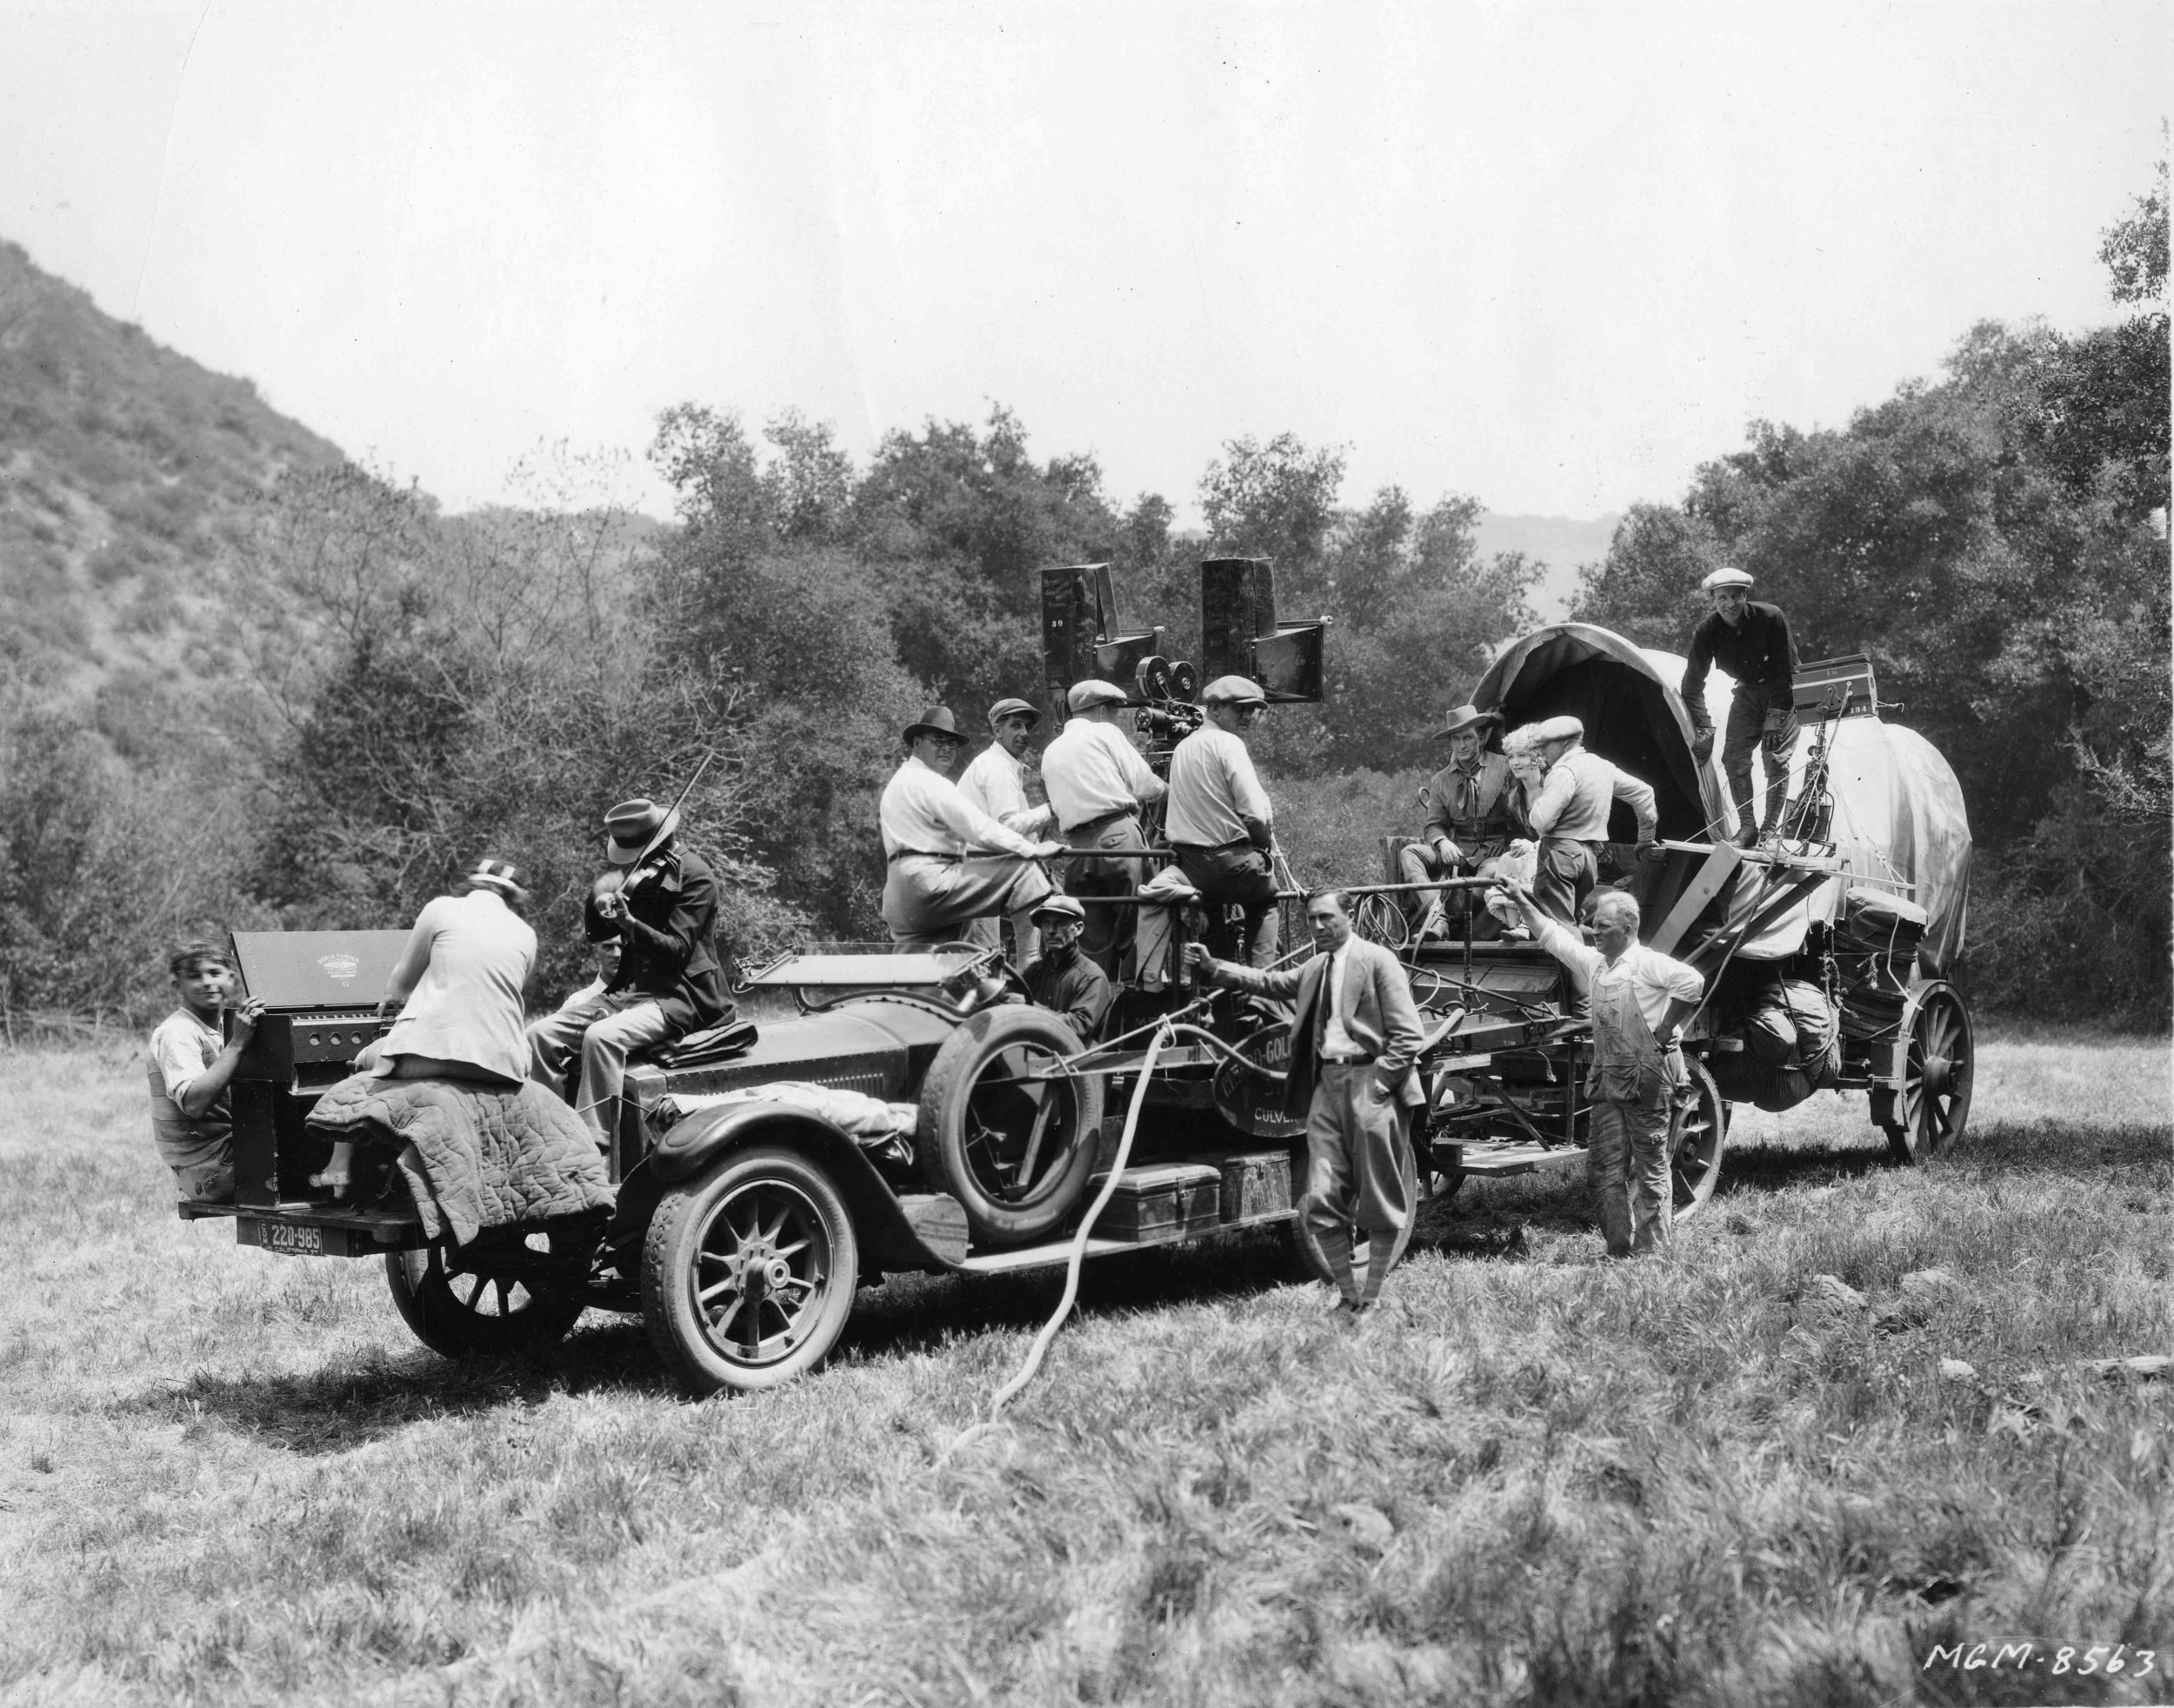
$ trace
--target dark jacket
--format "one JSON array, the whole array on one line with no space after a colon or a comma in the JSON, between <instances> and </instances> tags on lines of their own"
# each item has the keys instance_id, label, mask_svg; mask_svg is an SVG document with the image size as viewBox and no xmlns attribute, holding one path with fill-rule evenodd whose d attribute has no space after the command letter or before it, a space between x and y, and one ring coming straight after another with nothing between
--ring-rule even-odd
<instances>
[{"instance_id":1,"label":"dark jacket","mask_svg":"<svg viewBox=\"0 0 2174 1708\"><path fill-rule=\"evenodd\" d=\"M1680 694L1697 729L1710 729L1713 723L1705 705L1704 687L1711 667L1717 664L1741 687L1786 691L1791 686L1798 659L1787 620L1778 606L1748 601L1742 623L1732 627L1716 613L1706 616L1695 629Z\"/></svg>"},{"instance_id":2,"label":"dark jacket","mask_svg":"<svg viewBox=\"0 0 2174 1708\"><path fill-rule=\"evenodd\" d=\"M602 917L593 894L585 908L585 935L591 943L622 938L622 960L608 991L625 991L657 1000L676 1036L717 1024L731 1011L716 940L717 883L701 856L674 844L650 856L629 871L622 890L632 917L624 921Z\"/></svg>"},{"instance_id":3,"label":"dark jacket","mask_svg":"<svg viewBox=\"0 0 2174 1708\"><path fill-rule=\"evenodd\" d=\"M1404 970L1390 951L1355 936L1350 939L1344 980L1344 1026L1356 1043L1376 1057L1374 1071L1377 1084L1410 1106L1424 1103L1424 1096L1412 1071L1424 1034ZM1217 962L1216 983L1255 995L1297 1001L1285 1090L1285 1114L1294 1121L1306 1118L1318 1075L1319 1039L1327 1017L1321 1002L1330 957L1318 953L1301 968L1264 972L1228 962Z\"/></svg>"},{"instance_id":4,"label":"dark jacket","mask_svg":"<svg viewBox=\"0 0 2174 1708\"><path fill-rule=\"evenodd\" d=\"M1064 1017L1084 1044L1097 1042L1114 997L1110 980L1100 966L1075 945L1063 964L1054 964L1049 957L1037 957L1024 967L1022 976L1035 1003Z\"/></svg>"}]
</instances>

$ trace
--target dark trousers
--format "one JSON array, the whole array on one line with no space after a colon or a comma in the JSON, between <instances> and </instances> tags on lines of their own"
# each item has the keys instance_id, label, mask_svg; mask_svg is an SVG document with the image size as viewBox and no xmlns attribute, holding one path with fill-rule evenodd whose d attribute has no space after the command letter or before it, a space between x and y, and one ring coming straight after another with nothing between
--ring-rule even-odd
<instances>
[{"instance_id":1,"label":"dark trousers","mask_svg":"<svg viewBox=\"0 0 2174 1708\"><path fill-rule=\"evenodd\" d=\"M1754 823L1752 764L1755 753L1764 753L1766 778L1764 830L1776 829L1786 796L1789 768L1799 732L1791 686L1784 682L1763 685L1738 685L1732 699L1721 747L1721 767L1742 827Z\"/></svg>"},{"instance_id":2,"label":"dark trousers","mask_svg":"<svg viewBox=\"0 0 2174 1708\"><path fill-rule=\"evenodd\" d=\"M1543 912L1576 930L1579 923L1579 908L1597 883L1597 865L1594 844L1560 837L1546 837L1539 843L1535 878L1531 886L1536 902Z\"/></svg>"},{"instance_id":3,"label":"dark trousers","mask_svg":"<svg viewBox=\"0 0 2174 1708\"><path fill-rule=\"evenodd\" d=\"M1263 968L1277 960L1281 935L1275 884L1267 854L1246 843L1215 848L1179 845L1175 850L1182 874L1200 893L1209 913L1207 947L1216 957ZM1244 909L1243 930L1235 939L1224 914L1230 904Z\"/></svg>"}]
</instances>

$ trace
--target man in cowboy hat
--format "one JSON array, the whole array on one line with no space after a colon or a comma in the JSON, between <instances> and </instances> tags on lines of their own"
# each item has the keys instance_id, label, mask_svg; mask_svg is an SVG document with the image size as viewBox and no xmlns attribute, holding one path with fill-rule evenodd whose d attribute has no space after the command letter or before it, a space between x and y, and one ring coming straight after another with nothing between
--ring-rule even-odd
<instances>
[{"instance_id":1,"label":"man in cowboy hat","mask_svg":"<svg viewBox=\"0 0 2174 1708\"><path fill-rule=\"evenodd\" d=\"M1137 909L1093 904L1096 897L1130 896L1150 874L1146 862L1131 857L1147 849L1140 817L1143 809L1164 797L1166 787L1117 723L1128 703L1125 692L1110 682L1090 679L1074 684L1066 694L1070 719L1043 754L1043 777L1060 829L1076 856L1067 864L1067 890L1088 902L1081 948L1107 975L1117 977L1134 941Z\"/></svg>"},{"instance_id":2,"label":"man in cowboy hat","mask_svg":"<svg viewBox=\"0 0 2174 1708\"><path fill-rule=\"evenodd\" d=\"M970 804L1022 836L1044 835L1056 817L1050 806L1034 807L1027 798L1023 758L1041 713L1027 700L1013 697L998 700L988 711L993 742L965 766L958 779L957 788ZM1037 953L1036 929L1028 912L1013 915L1013 962L1022 966ZM964 939L990 949L1001 946L997 916L991 915L969 922Z\"/></svg>"},{"instance_id":3,"label":"man in cowboy hat","mask_svg":"<svg viewBox=\"0 0 2174 1708\"><path fill-rule=\"evenodd\" d=\"M881 911L895 942L905 947L930 947L960 939L968 923L983 916L1030 911L1055 888L1038 862L1063 851L1062 843L1027 838L970 804L948 776L962 742L950 709L937 705L908 725L902 734L908 755L883 791L878 817L887 869Z\"/></svg>"},{"instance_id":4,"label":"man in cowboy hat","mask_svg":"<svg viewBox=\"0 0 2174 1708\"><path fill-rule=\"evenodd\" d=\"M1033 915L1041 932L1042 955L1026 966L1022 975L1033 1002L1064 1017L1084 1044L1097 1042L1113 1001L1110 980L1080 946L1086 912L1081 903L1066 894L1052 894L1036 905Z\"/></svg>"},{"instance_id":5,"label":"man in cowboy hat","mask_svg":"<svg viewBox=\"0 0 2174 1708\"><path fill-rule=\"evenodd\" d=\"M1657 804L1651 786L1583 747L1584 726L1580 719L1568 715L1551 717L1513 734L1528 737L1519 746L1535 748L1545 770L1541 787L1529 800L1526 817L1539 844L1533 896L1547 914L1575 928L1580 905L1598 880L1597 855L1609 837L1609 822L1614 803L1620 799L1632 809L1640 856L1657 851Z\"/></svg>"},{"instance_id":6,"label":"man in cowboy hat","mask_svg":"<svg viewBox=\"0 0 2174 1708\"><path fill-rule=\"evenodd\" d=\"M1450 711L1443 732L1450 743L1450 764L1434 775L1425 787L1429 812L1421 836L1398 851L1403 882L1413 884L1477 874L1504 854L1512 837L1519 834L1523 811L1522 792L1501 753L1487 751L1488 737L1504 722L1499 713L1466 704ZM1446 935L1443 897L1414 891L1405 904L1418 937ZM1470 900L1473 891L1458 891L1451 904L1476 936L1497 934L1499 922Z\"/></svg>"},{"instance_id":7,"label":"man in cowboy hat","mask_svg":"<svg viewBox=\"0 0 2174 1708\"><path fill-rule=\"evenodd\" d=\"M713 873L703 857L678 843L679 813L639 797L617 805L605 817L608 861L620 872L618 883L599 882L584 906L584 934L590 943L617 937L622 946L618 967L600 992L579 991L556 1011L530 1024L531 1078L563 1091L570 1060L578 1052L582 1073L577 1110L604 1147L615 1124L628 1055L717 1024L731 1011L715 937L717 889Z\"/></svg>"},{"instance_id":8,"label":"man in cowboy hat","mask_svg":"<svg viewBox=\"0 0 2174 1708\"><path fill-rule=\"evenodd\" d=\"M1213 681L1201 692L1206 722L1179 742L1171 755L1164 829L1182 871L1210 911L1209 946L1258 969L1277 958L1279 928L1272 863L1272 809L1247 751L1246 740L1268 707L1261 685L1243 676L1227 675ZM1243 938L1234 944L1223 914L1234 903L1244 911Z\"/></svg>"},{"instance_id":9,"label":"man in cowboy hat","mask_svg":"<svg viewBox=\"0 0 2174 1708\"><path fill-rule=\"evenodd\" d=\"M1798 658L1787 620L1778 606L1749 599L1753 577L1738 568L1724 567L1713 571L1701 583L1713 609L1695 628L1680 693L1694 724L1693 751L1702 766L1713 751L1714 728L1704 693L1711 666L1717 664L1735 683L1722 750L1722 766L1738 822L1737 842L1746 849L1777 831L1786 798L1788 773L1799 729L1794 707L1793 682ZM1764 752L1766 782L1764 820L1753 819L1752 758L1755 751Z\"/></svg>"}]
</instances>

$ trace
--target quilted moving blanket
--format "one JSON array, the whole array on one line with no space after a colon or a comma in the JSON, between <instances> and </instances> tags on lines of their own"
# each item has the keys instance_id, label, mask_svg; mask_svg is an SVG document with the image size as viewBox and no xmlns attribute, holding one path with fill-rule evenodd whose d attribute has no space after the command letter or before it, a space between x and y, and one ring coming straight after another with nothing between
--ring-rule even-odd
<instances>
[{"instance_id":1,"label":"quilted moving blanket","mask_svg":"<svg viewBox=\"0 0 2174 1708\"><path fill-rule=\"evenodd\" d=\"M602 1158L589 1131L564 1101L531 1082L513 1091L445 1079L390 1079L357 1073L323 1094L306 1121L310 1131L329 1138L399 1144L398 1161L427 1234L435 1239L449 1229L457 1244L466 1244L481 1229L610 1208L615 1199Z\"/></svg>"}]
</instances>

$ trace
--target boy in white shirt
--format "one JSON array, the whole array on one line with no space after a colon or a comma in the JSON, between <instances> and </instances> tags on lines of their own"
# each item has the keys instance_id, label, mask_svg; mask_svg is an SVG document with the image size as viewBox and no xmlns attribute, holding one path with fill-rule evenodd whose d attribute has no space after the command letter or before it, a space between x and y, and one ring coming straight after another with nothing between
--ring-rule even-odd
<instances>
[{"instance_id":1,"label":"boy in white shirt","mask_svg":"<svg viewBox=\"0 0 2174 1708\"><path fill-rule=\"evenodd\" d=\"M228 953L209 942L192 942L177 948L168 963L181 1004L150 1035L146 1060L153 1138L185 1201L230 1202L235 1185L228 1085L265 1005L251 998L233 1010L232 1038L222 1040L219 1015L230 1003L237 984Z\"/></svg>"}]
</instances>

